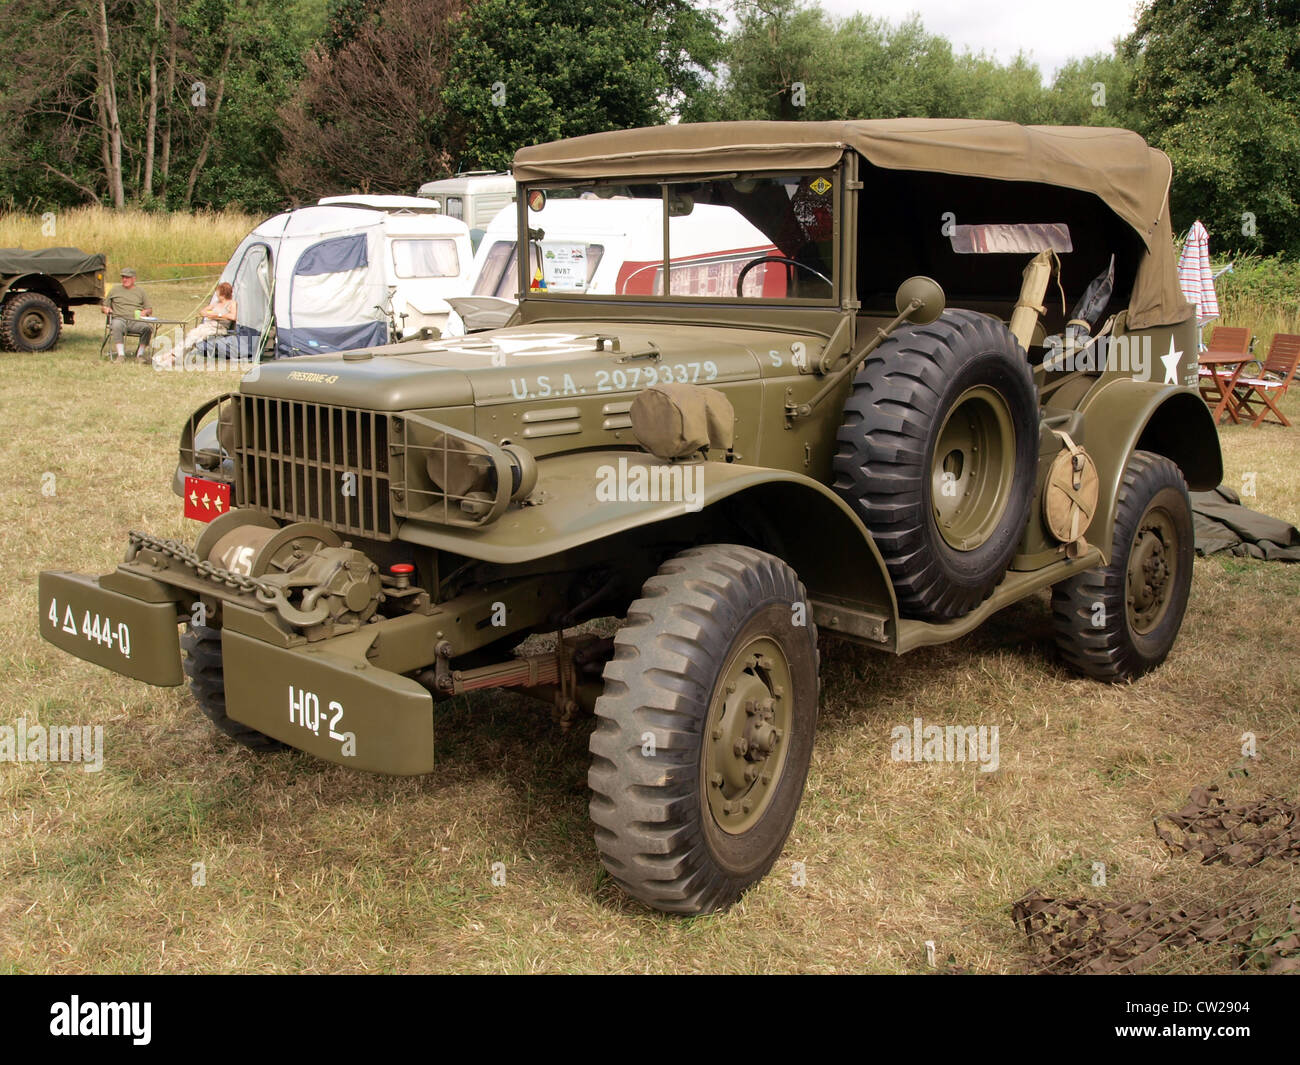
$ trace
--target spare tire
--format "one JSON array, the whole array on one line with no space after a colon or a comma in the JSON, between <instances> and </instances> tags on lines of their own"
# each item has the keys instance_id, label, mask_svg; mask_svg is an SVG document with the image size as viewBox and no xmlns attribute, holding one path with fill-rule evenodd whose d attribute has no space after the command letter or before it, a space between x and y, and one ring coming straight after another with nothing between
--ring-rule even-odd
<instances>
[{"instance_id":1,"label":"spare tire","mask_svg":"<svg viewBox=\"0 0 1300 1065\"><path fill-rule=\"evenodd\" d=\"M1028 520L1035 484L1039 405L1028 358L1011 332L995 318L965 310L949 310L931 324L903 327L884 341L859 369L846 405L833 466L836 491L852 506L872 534L889 569L902 614L936 622L961 617L986 600L1004 575Z\"/></svg>"}]
</instances>

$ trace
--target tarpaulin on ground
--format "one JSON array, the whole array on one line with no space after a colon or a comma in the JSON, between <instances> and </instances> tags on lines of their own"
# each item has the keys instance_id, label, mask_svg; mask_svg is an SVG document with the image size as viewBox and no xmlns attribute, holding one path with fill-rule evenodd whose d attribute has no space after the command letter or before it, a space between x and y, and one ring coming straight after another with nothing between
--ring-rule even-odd
<instances>
[{"instance_id":1,"label":"tarpaulin on ground","mask_svg":"<svg viewBox=\"0 0 1300 1065\"><path fill-rule=\"evenodd\" d=\"M1236 556L1279 561L1300 562L1300 530L1285 522L1251 510L1242 505L1239 496L1231 489L1221 485L1212 491L1191 493L1195 532L1195 547L1198 555L1210 555L1227 550Z\"/></svg>"}]
</instances>

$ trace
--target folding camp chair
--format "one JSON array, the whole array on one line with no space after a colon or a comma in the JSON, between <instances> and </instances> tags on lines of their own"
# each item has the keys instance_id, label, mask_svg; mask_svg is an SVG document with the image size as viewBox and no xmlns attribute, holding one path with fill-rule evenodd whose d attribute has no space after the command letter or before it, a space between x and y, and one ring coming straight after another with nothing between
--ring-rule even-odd
<instances>
[{"instance_id":1,"label":"folding camp chair","mask_svg":"<svg viewBox=\"0 0 1300 1065\"><path fill-rule=\"evenodd\" d=\"M1217 422L1225 412L1237 423L1236 402L1232 389L1246 362L1250 361L1250 352L1253 342L1251 331L1248 327L1216 326L1212 332L1208 349L1200 354L1202 362L1198 369L1200 393L1213 412Z\"/></svg>"},{"instance_id":2,"label":"folding camp chair","mask_svg":"<svg viewBox=\"0 0 1300 1065\"><path fill-rule=\"evenodd\" d=\"M110 343L112 315L104 315L104 326L103 333L99 350L99 357L101 360L105 358L105 353Z\"/></svg>"},{"instance_id":3,"label":"folding camp chair","mask_svg":"<svg viewBox=\"0 0 1300 1065\"><path fill-rule=\"evenodd\" d=\"M1239 377L1234 387L1234 403L1239 415L1255 416L1250 426L1256 427L1266 421L1270 412L1276 416L1276 423L1288 427L1292 425L1276 404L1286 393L1300 366L1300 335L1278 333L1273 336L1267 355L1263 362L1262 371L1258 377Z\"/></svg>"}]
</instances>

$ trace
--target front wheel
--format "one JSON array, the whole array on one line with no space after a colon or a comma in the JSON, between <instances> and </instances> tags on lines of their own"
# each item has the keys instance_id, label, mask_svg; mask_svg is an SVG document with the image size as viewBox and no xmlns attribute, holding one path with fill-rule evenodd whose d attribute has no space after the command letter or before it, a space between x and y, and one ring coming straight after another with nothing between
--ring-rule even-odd
<instances>
[{"instance_id":1,"label":"front wheel","mask_svg":"<svg viewBox=\"0 0 1300 1065\"><path fill-rule=\"evenodd\" d=\"M1136 450L1125 468L1117 505L1110 564L1078 575L1053 587L1052 612L1057 647L1063 660L1077 673L1116 684L1138 678L1163 662L1177 638L1189 597L1194 553L1194 528L1186 484L1177 465L1164 456Z\"/></svg>"},{"instance_id":2,"label":"front wheel","mask_svg":"<svg viewBox=\"0 0 1300 1065\"><path fill-rule=\"evenodd\" d=\"M615 638L615 655L604 670L605 690L596 704L597 727L591 738L590 810L602 863L626 892L655 909L695 915L727 907L769 871L781 852L799 807L811 755L819 696L817 636L804 589L791 567L768 553L733 545L713 545L685 551L664 564L629 609L628 621Z\"/></svg>"},{"instance_id":3,"label":"front wheel","mask_svg":"<svg viewBox=\"0 0 1300 1065\"><path fill-rule=\"evenodd\" d=\"M285 745L270 737L230 718L226 711L223 661L220 629L190 624L181 638L181 645L186 653L182 663L191 691L200 711L220 732L244 746L260 752L270 752L284 749Z\"/></svg>"}]
</instances>

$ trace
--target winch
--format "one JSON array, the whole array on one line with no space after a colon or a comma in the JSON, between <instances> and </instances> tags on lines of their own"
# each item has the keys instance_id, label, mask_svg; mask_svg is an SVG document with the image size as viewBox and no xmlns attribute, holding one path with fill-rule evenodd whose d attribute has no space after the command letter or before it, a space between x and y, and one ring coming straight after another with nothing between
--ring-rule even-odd
<instances>
[{"instance_id":1,"label":"winch","mask_svg":"<svg viewBox=\"0 0 1300 1065\"><path fill-rule=\"evenodd\" d=\"M241 591L254 593L260 603L273 607L283 620L303 632L311 642L359 627L374 614L379 604L382 585L377 565L327 527L307 522L294 523L281 528L265 516L230 513L208 525L192 549L176 541L132 533L132 556L142 550L174 559L194 569L197 574Z\"/></svg>"}]
</instances>

